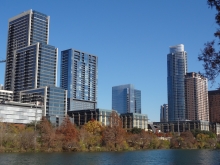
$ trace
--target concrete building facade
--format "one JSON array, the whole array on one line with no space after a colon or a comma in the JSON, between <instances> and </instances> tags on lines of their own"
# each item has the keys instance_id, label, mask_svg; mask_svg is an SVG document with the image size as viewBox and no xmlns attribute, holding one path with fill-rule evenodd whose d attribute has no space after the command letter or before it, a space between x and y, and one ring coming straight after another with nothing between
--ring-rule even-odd
<instances>
[{"instance_id":1,"label":"concrete building facade","mask_svg":"<svg viewBox=\"0 0 220 165\"><path fill-rule=\"evenodd\" d=\"M42 117L42 110L40 105L31 104L27 103L22 103L10 101L5 101L4 103L0 103L0 122L14 123L23 124L28 124L28 123L40 121Z\"/></svg>"},{"instance_id":2,"label":"concrete building facade","mask_svg":"<svg viewBox=\"0 0 220 165\"><path fill-rule=\"evenodd\" d=\"M209 109L209 116L210 122L215 122L220 123L220 89L216 90L210 91L208 91Z\"/></svg>"},{"instance_id":3,"label":"concrete building facade","mask_svg":"<svg viewBox=\"0 0 220 165\"><path fill-rule=\"evenodd\" d=\"M5 101L12 101L13 97L13 91L4 90L0 90L0 102Z\"/></svg>"},{"instance_id":4,"label":"concrete building facade","mask_svg":"<svg viewBox=\"0 0 220 165\"><path fill-rule=\"evenodd\" d=\"M208 83L206 78L199 74L194 72L190 72L192 73L187 73L185 77L185 94L186 114L186 119L189 120L196 120L209 121L209 114L208 95Z\"/></svg>"}]
</instances>

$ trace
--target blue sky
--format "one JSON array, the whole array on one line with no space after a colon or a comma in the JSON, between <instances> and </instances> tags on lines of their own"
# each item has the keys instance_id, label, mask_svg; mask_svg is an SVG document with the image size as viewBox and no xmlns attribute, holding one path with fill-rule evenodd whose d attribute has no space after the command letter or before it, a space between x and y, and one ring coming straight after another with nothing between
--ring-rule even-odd
<instances>
[{"instance_id":1,"label":"blue sky","mask_svg":"<svg viewBox=\"0 0 220 165\"><path fill-rule=\"evenodd\" d=\"M111 109L111 94L112 86L127 84L133 84L135 88L142 91L142 113L148 114L150 121L159 121L160 105L167 103L167 55L169 52L169 47L178 44L184 44L188 55L188 71L203 71L202 64L197 59L205 42L215 39L213 34L217 27L214 20L215 10L208 8L206 0L161 0L159 1L151 0L71 0L19 0L0 0L0 18L1 22L0 29L0 60L5 59L6 53L6 48L8 19L24 11L31 9L41 12L50 16L50 29L49 44L58 47L59 51L59 56L61 50L73 48L99 56L98 73L98 108ZM0 84L4 84L4 76L5 64L0 63ZM214 90L218 84L208 88Z\"/></svg>"}]
</instances>

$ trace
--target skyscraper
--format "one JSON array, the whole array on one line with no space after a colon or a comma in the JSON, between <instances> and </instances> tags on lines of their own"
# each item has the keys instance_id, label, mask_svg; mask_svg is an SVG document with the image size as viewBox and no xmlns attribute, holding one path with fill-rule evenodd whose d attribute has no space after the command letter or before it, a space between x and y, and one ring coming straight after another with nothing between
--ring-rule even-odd
<instances>
[{"instance_id":1,"label":"skyscraper","mask_svg":"<svg viewBox=\"0 0 220 165\"><path fill-rule=\"evenodd\" d=\"M181 45L171 46L170 48L170 52L167 56L167 71L168 75L167 77L168 97L168 103L169 107L168 116L168 120L171 121L185 120L185 90L184 83L185 77L187 70L187 54L185 50L184 52L184 45L180 44Z\"/></svg>"},{"instance_id":2,"label":"skyscraper","mask_svg":"<svg viewBox=\"0 0 220 165\"><path fill-rule=\"evenodd\" d=\"M141 91L139 90L134 89L134 99L135 103L134 101L135 105L135 113L141 113Z\"/></svg>"},{"instance_id":3,"label":"skyscraper","mask_svg":"<svg viewBox=\"0 0 220 165\"><path fill-rule=\"evenodd\" d=\"M84 52L72 49L68 49L68 50L61 51L61 72L60 83L61 87L67 90L68 90L67 99L68 97L68 110L72 111L76 110L91 109L95 109L96 107L97 99L97 95L98 73L98 57Z\"/></svg>"},{"instance_id":4,"label":"skyscraper","mask_svg":"<svg viewBox=\"0 0 220 165\"><path fill-rule=\"evenodd\" d=\"M8 29L8 36L7 45L6 62L5 83L5 89L8 90L12 90L13 86L12 87L13 72L12 72L14 68L13 65L16 56L13 52L17 50L28 46L33 45L39 42L43 44L48 44L49 24L49 18L47 15L40 13L36 11L29 10L29 11L24 12L10 19L9 18Z\"/></svg>"},{"instance_id":5,"label":"skyscraper","mask_svg":"<svg viewBox=\"0 0 220 165\"><path fill-rule=\"evenodd\" d=\"M14 100L18 100L18 96L16 93L22 90L25 90L42 87L48 85L55 86L57 77L56 73L57 67L57 56L58 52L57 49L53 46L48 45L49 29L49 23L50 17L37 11L29 10L9 19L8 34L7 53L6 60L5 83L5 90L10 90L15 91Z\"/></svg>"},{"instance_id":6,"label":"skyscraper","mask_svg":"<svg viewBox=\"0 0 220 165\"><path fill-rule=\"evenodd\" d=\"M66 97L67 93L64 89L56 87L58 54L58 49L53 46L48 45L49 29L49 23L50 17L37 11L29 10L9 19L8 34L7 53L6 60L5 83L5 89L13 91L13 101L18 101L24 103L32 103L36 106L41 106L43 111L42 115L48 117L52 123L57 121L51 118L62 119L67 113L67 101Z\"/></svg>"},{"instance_id":7,"label":"skyscraper","mask_svg":"<svg viewBox=\"0 0 220 165\"><path fill-rule=\"evenodd\" d=\"M118 113L141 113L141 91L139 90L134 89L134 86L131 84L128 84L124 85L116 86L112 87L112 109L118 111Z\"/></svg>"},{"instance_id":8,"label":"skyscraper","mask_svg":"<svg viewBox=\"0 0 220 165\"><path fill-rule=\"evenodd\" d=\"M190 72L192 73L187 73L185 77L185 86L186 112L186 119L191 120L198 120L209 121L209 115L208 96L208 91L207 86L208 83L206 78L199 74L194 72Z\"/></svg>"},{"instance_id":9,"label":"skyscraper","mask_svg":"<svg viewBox=\"0 0 220 165\"><path fill-rule=\"evenodd\" d=\"M160 122L168 122L168 104L163 104L162 106L161 104L160 111Z\"/></svg>"}]
</instances>

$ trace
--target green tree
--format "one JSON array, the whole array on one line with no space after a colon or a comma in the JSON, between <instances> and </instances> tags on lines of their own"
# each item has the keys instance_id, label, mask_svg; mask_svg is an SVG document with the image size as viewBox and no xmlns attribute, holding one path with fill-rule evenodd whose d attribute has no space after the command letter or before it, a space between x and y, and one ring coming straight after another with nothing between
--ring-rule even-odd
<instances>
[{"instance_id":1,"label":"green tree","mask_svg":"<svg viewBox=\"0 0 220 165\"><path fill-rule=\"evenodd\" d=\"M205 72L203 75L209 79L213 83L215 82L215 78L219 75L220 71L220 51L215 49L219 44L220 46L220 42L216 43L215 39L212 41L210 41L204 44L205 46L201 53L198 57L199 61L203 61L203 65ZM215 20L218 26L217 30L214 33L215 38L216 38L220 39L220 0L207 0L208 6L217 10L217 14L215 16Z\"/></svg>"}]
</instances>

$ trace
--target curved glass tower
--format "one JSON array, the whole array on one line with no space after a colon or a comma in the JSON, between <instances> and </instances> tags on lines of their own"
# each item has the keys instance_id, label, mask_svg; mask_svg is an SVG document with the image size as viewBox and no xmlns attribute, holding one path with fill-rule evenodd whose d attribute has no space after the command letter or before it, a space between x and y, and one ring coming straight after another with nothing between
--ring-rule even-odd
<instances>
[{"instance_id":1,"label":"curved glass tower","mask_svg":"<svg viewBox=\"0 0 220 165\"><path fill-rule=\"evenodd\" d=\"M180 45L172 46L170 48L170 52L167 56L167 71L168 75L167 77L168 97L168 103L169 107L168 114L168 120L171 121L185 120L185 90L184 83L185 77L187 70L187 54L184 50L184 46L185 45L181 44Z\"/></svg>"}]
</instances>

